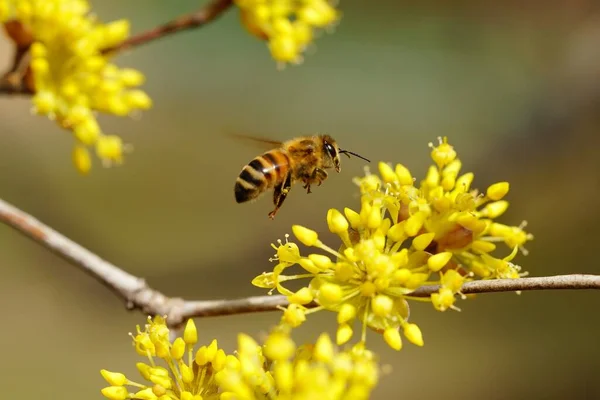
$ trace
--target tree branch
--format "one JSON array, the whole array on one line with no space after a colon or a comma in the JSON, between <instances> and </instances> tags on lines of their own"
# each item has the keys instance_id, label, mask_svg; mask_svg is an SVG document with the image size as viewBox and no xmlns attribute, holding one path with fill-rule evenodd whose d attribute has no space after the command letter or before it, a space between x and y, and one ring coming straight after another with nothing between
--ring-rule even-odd
<instances>
[{"instance_id":1,"label":"tree branch","mask_svg":"<svg viewBox=\"0 0 600 400\"><path fill-rule=\"evenodd\" d=\"M54 230L28 214L0 199L0 221L10 226L83 270L101 282L126 302L127 309L137 309L149 315L167 315L169 326L178 327L189 318L196 317L220 316L256 312L273 311L288 304L286 297L281 295L251 297L229 300L213 300L193 301L168 297L148 285L145 280L132 275L113 265ZM600 276L594 275L573 274L557 276L511 279L472 281L464 284L460 291L465 294L534 290L581 289L600 289ZM438 290L440 286L422 286L408 296L417 297L427 297Z\"/></svg>"},{"instance_id":2,"label":"tree branch","mask_svg":"<svg viewBox=\"0 0 600 400\"><path fill-rule=\"evenodd\" d=\"M157 27L131 37L115 47L104 50L105 53L124 50L145 44L157 39L182 31L200 27L214 20L218 17L233 4L233 0L213 0L208 4L195 12L181 16L175 19Z\"/></svg>"}]
</instances>

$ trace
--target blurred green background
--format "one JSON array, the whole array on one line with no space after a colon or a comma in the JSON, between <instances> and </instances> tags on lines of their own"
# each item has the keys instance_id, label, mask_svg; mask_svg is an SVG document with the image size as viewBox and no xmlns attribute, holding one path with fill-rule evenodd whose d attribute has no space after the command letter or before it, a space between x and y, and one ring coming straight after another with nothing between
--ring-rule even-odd
<instances>
[{"instance_id":1,"label":"blurred green background","mask_svg":"<svg viewBox=\"0 0 600 400\"><path fill-rule=\"evenodd\" d=\"M146 278L151 285L169 295L207 299L265 294L248 283L255 275L272 268L270 243L290 232L292 223L301 223L322 232L331 244L335 239L326 231L325 214L329 207L358 207L357 190L350 178L364 173L361 160L343 160L343 169L308 196L297 186L274 221L266 217L272 206L270 195L253 204L236 205L232 192L236 174L261 150L230 138L228 132L248 133L284 140L303 133L328 132L344 146L375 160L402 162L421 178L430 161L427 143L447 134L467 169L475 172L477 188L502 180L511 181L510 208L502 221L517 225L525 218L536 240L527 245L531 255L515 260L533 275L600 273L596 246L599 241L600 146L600 1L423 2L343 0L344 18L334 34L321 36L303 65L278 72L265 46L242 29L235 9L210 26L173 36L121 55L118 64L140 68L148 77L146 88L156 105L138 120L103 117L103 130L120 135L135 148L121 168L103 169L97 161L89 177L79 177L71 163L72 137L44 118L31 116L27 98L0 98L0 196L129 272ZM517 399L600 398L599 294L595 291L550 291L480 295L476 300L458 303L463 312L438 313L428 304L413 305L412 318L423 330L426 345L421 349L407 343L401 353L388 350L380 337L372 333L367 341L395 371L382 379L374 398ZM134 374L137 360L127 335L145 316L125 310L121 301L95 280L9 228L0 225L0 302L2 310L0 384L3 399L99 399L104 382L98 371L103 368ZM93 1L95 10L103 20L129 18L136 33L198 7L198 1ZM279 319L279 312L197 320L201 340L207 343L215 337L226 350L233 350L239 330L257 337ZM296 336L299 341L313 340L323 327L334 333L335 316L318 312ZM4 38L0 39L0 64L8 66L11 50Z\"/></svg>"}]
</instances>

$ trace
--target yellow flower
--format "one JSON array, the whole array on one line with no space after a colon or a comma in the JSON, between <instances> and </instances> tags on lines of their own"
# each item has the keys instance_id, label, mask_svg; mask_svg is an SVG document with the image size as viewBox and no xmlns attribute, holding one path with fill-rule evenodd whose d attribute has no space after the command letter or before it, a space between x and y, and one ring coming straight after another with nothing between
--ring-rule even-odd
<instances>
[{"instance_id":1,"label":"yellow flower","mask_svg":"<svg viewBox=\"0 0 600 400\"><path fill-rule=\"evenodd\" d=\"M215 377L222 390L221 399L245 399L249 400L274 399L306 400L311 399L367 399L378 381L379 371L373 353L359 346L346 351L338 351L327 334L322 334L314 345L305 345L295 349L287 330L275 329L269 336L263 346L259 346L253 339L241 333L238 338L237 361L226 363L225 368L217 373Z\"/></svg>"},{"instance_id":2,"label":"yellow flower","mask_svg":"<svg viewBox=\"0 0 600 400\"><path fill-rule=\"evenodd\" d=\"M259 38L268 41L268 46L272 56L281 66L290 63L297 64L302 62L302 54L311 43L316 32L324 28L330 28L340 20L340 12L327 0L234 0L241 11L241 21L248 31Z\"/></svg>"},{"instance_id":3,"label":"yellow flower","mask_svg":"<svg viewBox=\"0 0 600 400\"><path fill-rule=\"evenodd\" d=\"M281 322L295 327L303 322L308 314L322 310L336 311L338 323L337 342L342 345L353 337L352 322L357 319L362 323L361 342L365 343L367 326L381 334L390 347L399 350L402 346L400 330L411 343L423 346L423 337L418 326L409 321L409 300L423 300L410 294L423 285L440 285L440 290L428 299L437 310L458 309L454 304L464 282L472 279L520 278L520 267L511 262L518 252L527 253L523 245L534 237L523 230L524 223L517 227L505 225L495 221L508 207L505 197L509 188L508 182L493 183L483 195L470 187L474 177L472 173L460 174L461 162L455 150L444 137L431 151L433 163L424 179L418 187L409 169L402 165L379 164L380 176L369 174L355 180L361 191L361 207L358 212L346 207L343 213L332 208L327 214L328 229L340 237L341 246L336 250L322 243L317 232L298 225L292 227L294 235L304 245L321 249L327 254L311 254L302 257L296 245L293 257L275 267L276 272L262 275L271 279L252 282L257 286L277 290L288 297L290 303ZM309 278L310 284L294 293L284 286L287 280ZM502 259L492 256L498 242L505 242L511 253ZM295 264L300 265L306 273L287 275L282 272ZM274 246L279 254L284 246L293 247L287 242ZM308 304L308 300L316 302L316 308Z\"/></svg>"},{"instance_id":4,"label":"yellow flower","mask_svg":"<svg viewBox=\"0 0 600 400\"><path fill-rule=\"evenodd\" d=\"M198 337L193 320L188 320L182 337L169 341L170 332L163 317L149 318L143 331L138 327L136 335L132 335L137 353L148 358L148 363L136 363L139 373L147 383L141 383L131 380L122 373L101 369L101 374L109 385L100 391L104 396L112 400L124 400L129 398L157 400L229 400L237 399L252 400L275 399L366 399L378 382L379 370L374 354L360 346L344 351L337 349L326 334L321 335L315 343L297 347L289 334L289 329L279 327L271 331L263 345L257 344L250 336L243 334L238 335L238 348L235 355L228 355L218 347L216 339L208 346L202 346L193 354ZM166 366L160 366L157 359L162 359Z\"/></svg>"},{"instance_id":5,"label":"yellow flower","mask_svg":"<svg viewBox=\"0 0 600 400\"><path fill-rule=\"evenodd\" d=\"M0 0L0 21L16 46L29 49L31 60L25 79L29 90L34 93L32 101L35 113L45 116L57 122L59 126L72 131L75 141L73 161L79 172L87 173L91 166L91 160L86 147L96 147L96 153L105 165L121 163L124 146L120 138L103 134L97 122L96 113L100 112L122 116L150 108L152 103L147 93L135 88L144 83L144 75L133 69L121 69L110 62L110 55L104 51L126 40L129 32L129 22L123 19L103 25L90 11L90 6L86 0Z\"/></svg>"},{"instance_id":6,"label":"yellow flower","mask_svg":"<svg viewBox=\"0 0 600 400\"><path fill-rule=\"evenodd\" d=\"M170 332L163 317L150 318L142 331L138 325L136 335L132 334L134 347L138 354L147 358L148 363L138 362L136 366L140 374L147 383L140 383L130 379L120 373L105 370L101 370L101 374L110 385L101 391L104 396L112 400L124 399L129 398L171 400L175 399L184 400L219 399L219 388L214 379L214 374L223 369L228 357L223 350L219 349L216 339L207 346L201 346L194 354L194 347L197 342L197 331L193 320L188 320L184 330L183 337L179 337L171 342L169 336ZM159 365L158 359L162 360L165 366Z\"/></svg>"}]
</instances>

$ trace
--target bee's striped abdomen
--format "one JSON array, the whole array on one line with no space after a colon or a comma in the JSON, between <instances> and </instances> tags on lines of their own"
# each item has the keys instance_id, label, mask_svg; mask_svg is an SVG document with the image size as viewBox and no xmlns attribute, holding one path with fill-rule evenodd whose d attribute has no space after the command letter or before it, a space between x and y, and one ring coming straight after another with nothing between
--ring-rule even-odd
<instances>
[{"instance_id":1,"label":"bee's striped abdomen","mask_svg":"<svg viewBox=\"0 0 600 400\"><path fill-rule=\"evenodd\" d=\"M263 192L271 188L284 178L289 170L289 159L287 155L280 150L276 149L265 153L257 157L244 167L237 179L234 190L237 203L245 202L253 199L257 197Z\"/></svg>"}]
</instances>

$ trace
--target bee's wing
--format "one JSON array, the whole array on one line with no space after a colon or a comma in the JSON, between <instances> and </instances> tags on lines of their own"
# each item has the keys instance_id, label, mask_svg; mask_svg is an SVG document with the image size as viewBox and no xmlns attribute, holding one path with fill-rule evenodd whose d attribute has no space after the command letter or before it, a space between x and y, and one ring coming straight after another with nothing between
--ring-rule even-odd
<instances>
[{"instance_id":1,"label":"bee's wing","mask_svg":"<svg viewBox=\"0 0 600 400\"><path fill-rule=\"evenodd\" d=\"M235 133L230 133L227 135L238 140L244 140L248 142L262 147L266 149L270 149L277 148L282 146L283 142L250 135Z\"/></svg>"}]
</instances>

